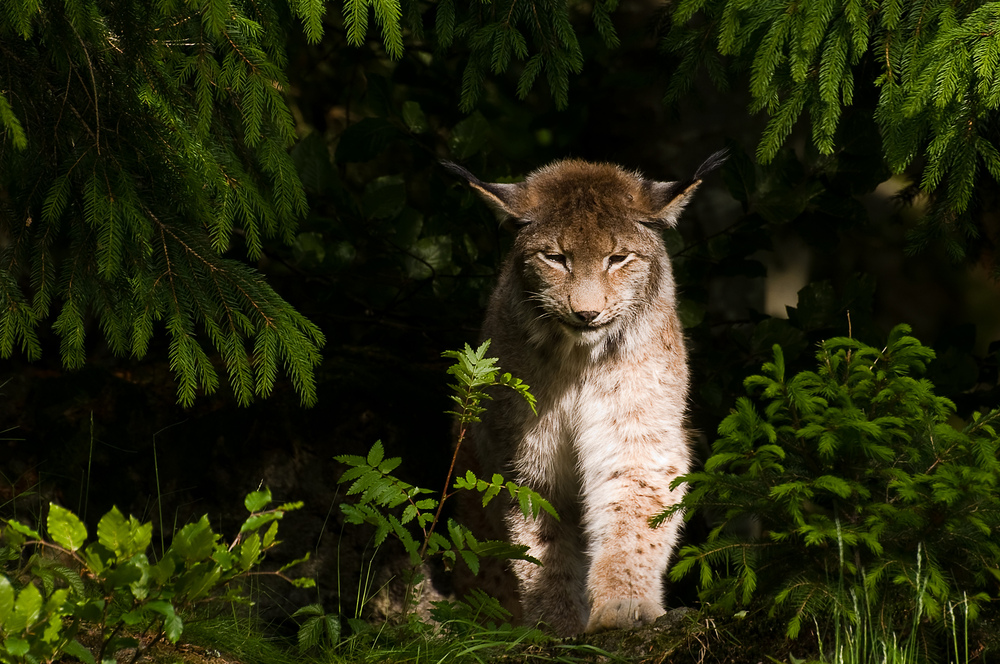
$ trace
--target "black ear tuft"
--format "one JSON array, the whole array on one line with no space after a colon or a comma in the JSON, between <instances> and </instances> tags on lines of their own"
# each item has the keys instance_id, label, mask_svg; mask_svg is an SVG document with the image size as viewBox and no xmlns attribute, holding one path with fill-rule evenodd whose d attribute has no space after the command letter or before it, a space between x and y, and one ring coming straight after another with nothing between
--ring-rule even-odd
<instances>
[{"instance_id":1,"label":"black ear tuft","mask_svg":"<svg viewBox=\"0 0 1000 664\"><path fill-rule=\"evenodd\" d=\"M483 182L479 178L463 167L453 162L442 159L439 163L449 172L465 180L474 188L478 190L489 198L504 200L505 196L504 192L507 186L500 184Z\"/></svg>"},{"instance_id":2,"label":"black ear tuft","mask_svg":"<svg viewBox=\"0 0 1000 664\"><path fill-rule=\"evenodd\" d=\"M710 155L697 169L692 179L696 181L703 179L708 174L722 166L729 157L729 148L724 148Z\"/></svg>"},{"instance_id":3,"label":"black ear tuft","mask_svg":"<svg viewBox=\"0 0 1000 664\"><path fill-rule=\"evenodd\" d=\"M466 169L456 163L446 160L440 160L439 163L449 172L469 182L474 182L479 183L479 179Z\"/></svg>"}]
</instances>

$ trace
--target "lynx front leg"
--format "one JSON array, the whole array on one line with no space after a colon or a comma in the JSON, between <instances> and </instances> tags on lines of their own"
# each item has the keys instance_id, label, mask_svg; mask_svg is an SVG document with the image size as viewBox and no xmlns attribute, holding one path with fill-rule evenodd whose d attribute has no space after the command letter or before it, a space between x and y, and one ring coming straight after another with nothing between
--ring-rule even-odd
<instances>
[{"instance_id":1,"label":"lynx front leg","mask_svg":"<svg viewBox=\"0 0 1000 664\"><path fill-rule=\"evenodd\" d=\"M682 486L671 492L669 485L678 473L675 467L655 468L644 467L606 472L602 484L588 499L585 506L587 529L590 541L591 560L587 583L591 609L586 631L593 632L608 629L633 627L651 622L664 613L662 577L677 541L680 519L674 518L655 529L649 527L648 520L666 506L676 503L683 494Z\"/></svg>"},{"instance_id":2,"label":"lynx front leg","mask_svg":"<svg viewBox=\"0 0 1000 664\"><path fill-rule=\"evenodd\" d=\"M513 566L518 577L525 624L545 623L559 636L569 636L581 633L585 629L588 613L585 586L586 559L583 553L583 537L579 527L570 514L560 514L562 520L558 521L543 512L534 520L525 520L517 508L512 508L508 521L513 542L529 546L529 554L541 562L542 566L526 561L513 561Z\"/></svg>"}]
</instances>

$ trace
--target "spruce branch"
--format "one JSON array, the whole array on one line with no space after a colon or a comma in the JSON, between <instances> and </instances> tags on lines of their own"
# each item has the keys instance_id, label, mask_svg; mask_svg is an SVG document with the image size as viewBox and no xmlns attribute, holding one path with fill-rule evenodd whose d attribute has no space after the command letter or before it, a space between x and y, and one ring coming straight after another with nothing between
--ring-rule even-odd
<instances>
[{"instance_id":1,"label":"spruce branch","mask_svg":"<svg viewBox=\"0 0 1000 664\"><path fill-rule=\"evenodd\" d=\"M21 225L6 216L0 222L12 242L5 266L7 282L17 286L0 305L0 352L5 358L19 349L31 358L38 356L32 340L55 304L53 325L64 364L71 369L84 364L91 316L114 354L143 358L159 325L165 325L181 403L189 404L200 389L211 391L219 384L209 351L221 358L239 403L270 394L279 373L286 373L306 404L315 401L314 371L323 334L268 287L261 276L241 262L221 258L234 232L246 236L251 259L260 256L267 237L289 242L306 207L304 191L286 148L294 141L294 123L284 98L285 40L277 8L268 2L245 6L226 0L212 0L196 10L170 3L151 9L133 0L121 0L107 6L81 0L61 10L43 5L0 13L0 29L22 38L4 41L6 74L0 96L0 135L14 138L0 143L0 194L29 220ZM290 2L291 15L302 19L311 40L319 38L323 5L314 0ZM111 32L118 16L141 11L150 19L130 27L127 35ZM53 47L43 59L33 43L40 38ZM21 304L25 301L35 313L26 316Z\"/></svg>"},{"instance_id":2,"label":"spruce branch","mask_svg":"<svg viewBox=\"0 0 1000 664\"><path fill-rule=\"evenodd\" d=\"M672 9L672 24L662 44L681 59L667 86L667 101L676 101L691 85L698 71L704 66L720 88L738 81L750 92L749 112L766 114L768 121L755 151L763 166L774 160L805 113L811 118L812 142L820 154L834 156L850 141L842 120L872 112L881 137L881 152L890 171L916 180L931 203L928 213L907 239L915 252L937 241L958 261L977 251L983 233L981 179L1000 173L993 147L1000 106L1000 44L997 39L1000 7L995 3L928 0L917 4L886 0L866 4L855 0L794 0L749 4L736 0L677 3ZM878 101L855 100L854 89L872 84L879 89Z\"/></svg>"}]
</instances>

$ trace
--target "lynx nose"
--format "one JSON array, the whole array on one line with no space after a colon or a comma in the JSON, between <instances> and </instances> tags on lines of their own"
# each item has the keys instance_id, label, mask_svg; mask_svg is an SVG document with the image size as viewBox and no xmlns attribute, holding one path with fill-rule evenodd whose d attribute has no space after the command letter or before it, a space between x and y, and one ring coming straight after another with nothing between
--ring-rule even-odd
<instances>
[{"instance_id":1,"label":"lynx nose","mask_svg":"<svg viewBox=\"0 0 1000 664\"><path fill-rule=\"evenodd\" d=\"M574 315L584 323L589 324L593 322L600 314L600 312L594 311L574 311Z\"/></svg>"}]
</instances>

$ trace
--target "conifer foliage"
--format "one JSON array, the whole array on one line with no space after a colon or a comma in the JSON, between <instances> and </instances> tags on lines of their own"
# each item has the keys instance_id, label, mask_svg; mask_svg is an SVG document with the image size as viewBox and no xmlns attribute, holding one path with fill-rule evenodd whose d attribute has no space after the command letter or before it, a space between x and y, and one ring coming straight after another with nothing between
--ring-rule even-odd
<instances>
[{"instance_id":1,"label":"conifer foliage","mask_svg":"<svg viewBox=\"0 0 1000 664\"><path fill-rule=\"evenodd\" d=\"M457 2L453 0L441 0L433 5L433 21L426 21L433 29L434 41L440 52L457 46L467 53L463 70L460 106L464 112L472 111L482 96L489 76L502 74L513 68L518 72L517 94L523 100L542 77L546 82L558 108L565 109L569 100L570 76L583 70L584 57L576 27L571 20L572 4L561 0L494 0L490 2ZM380 28L385 51L394 59L402 56L406 35L419 42L425 38L425 16L429 6L414 0L345 0L343 10L349 43L359 47L367 37L370 7ZM618 0L596 0L590 10L594 26L604 44L611 48L620 43L610 16L618 6Z\"/></svg>"},{"instance_id":2,"label":"conifer foliage","mask_svg":"<svg viewBox=\"0 0 1000 664\"><path fill-rule=\"evenodd\" d=\"M756 150L762 164L773 159L805 112L809 117L813 144L822 155L835 155L846 141L837 131L849 106L873 115L880 131L885 162L894 173L908 172L930 198L929 215L910 238L917 249L938 239L955 258L962 258L981 237L982 227L975 221L984 204L975 195L983 177L1000 181L997 120L1000 115L1000 3L979 0L906 2L902 0L775 0L755 3L742 0L681 0L673 9L673 25L664 45L682 58L667 95L676 100L690 88L696 71L703 66L722 87L736 77L747 84L751 98L750 112L765 112L770 118Z\"/></svg>"},{"instance_id":3,"label":"conifer foliage","mask_svg":"<svg viewBox=\"0 0 1000 664\"><path fill-rule=\"evenodd\" d=\"M469 53L463 74L461 103L462 111L470 112L483 94L487 75L505 73L513 62L522 61L517 86L518 97L525 99L542 73L558 108L565 109L569 100L570 75L581 71L585 62L577 33L570 20L569 3L558 0L498 0L488 3L468 3L467 7L456 7L456 0L440 0L435 13L435 30L439 45L449 47L456 38L464 41ZM618 38L610 18L619 0L598 0L593 3L592 16L595 27L604 43L609 46L618 45Z\"/></svg>"},{"instance_id":4,"label":"conifer foliage","mask_svg":"<svg viewBox=\"0 0 1000 664\"><path fill-rule=\"evenodd\" d=\"M281 370L287 372L305 404L315 402L313 373L324 338L319 329L276 294L247 263L223 255L238 234L250 260L260 256L265 238L289 240L307 202L287 149L294 139L294 126L285 98L284 24L297 17L311 42L321 38L324 3L306 0L247 2L228 0L141 2L137 0L0 0L0 345L2 358L19 351L32 360L42 353L39 328L53 317L64 365L73 369L85 363L87 322L95 320L112 352L142 358L160 325L168 334L170 365L177 378L179 402L190 405L199 389L212 392L220 381L209 355L213 348L223 358L233 392L240 404L270 393Z\"/></svg>"}]
</instances>

